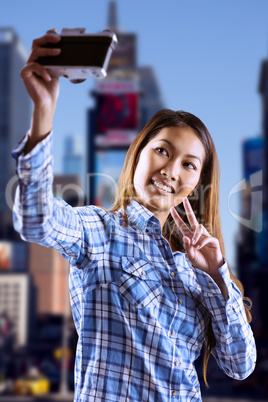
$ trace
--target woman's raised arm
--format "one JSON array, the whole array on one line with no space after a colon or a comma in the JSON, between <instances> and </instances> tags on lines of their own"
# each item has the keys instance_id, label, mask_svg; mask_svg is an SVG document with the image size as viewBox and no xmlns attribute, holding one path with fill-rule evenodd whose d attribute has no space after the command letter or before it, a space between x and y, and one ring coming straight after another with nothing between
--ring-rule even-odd
<instances>
[{"instance_id":1,"label":"woman's raised arm","mask_svg":"<svg viewBox=\"0 0 268 402\"><path fill-rule=\"evenodd\" d=\"M21 76L27 91L34 104L34 107L31 126L27 144L26 145L25 154L32 150L38 142L45 138L52 128L52 124L59 92L59 79L51 77L45 67L36 62L39 57L50 56L58 56L61 50L57 48L48 48L42 47L48 43L56 43L60 41L60 37L55 30L49 30L43 37L33 40L31 52L30 56L25 66L21 71Z\"/></svg>"}]
</instances>

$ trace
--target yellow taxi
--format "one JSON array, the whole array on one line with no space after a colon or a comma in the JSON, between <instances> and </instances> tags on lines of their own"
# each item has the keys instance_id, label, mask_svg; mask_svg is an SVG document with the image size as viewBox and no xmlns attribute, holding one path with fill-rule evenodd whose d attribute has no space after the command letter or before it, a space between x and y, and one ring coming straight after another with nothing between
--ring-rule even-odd
<instances>
[{"instance_id":1,"label":"yellow taxi","mask_svg":"<svg viewBox=\"0 0 268 402\"><path fill-rule=\"evenodd\" d=\"M29 370L29 371L26 375L17 379L14 384L13 394L16 395L44 395L48 393L50 389L50 384L48 379L40 373L37 369L33 368Z\"/></svg>"}]
</instances>

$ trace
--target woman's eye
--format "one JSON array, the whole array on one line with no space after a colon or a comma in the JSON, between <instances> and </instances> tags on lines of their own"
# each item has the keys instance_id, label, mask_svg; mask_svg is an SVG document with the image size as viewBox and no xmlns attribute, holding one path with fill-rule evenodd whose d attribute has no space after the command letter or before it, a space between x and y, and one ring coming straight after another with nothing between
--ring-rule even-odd
<instances>
[{"instance_id":1,"label":"woman's eye","mask_svg":"<svg viewBox=\"0 0 268 402\"><path fill-rule=\"evenodd\" d=\"M168 156L168 153L166 149L161 147L158 147L156 150L158 153Z\"/></svg>"},{"instance_id":2,"label":"woman's eye","mask_svg":"<svg viewBox=\"0 0 268 402\"><path fill-rule=\"evenodd\" d=\"M185 162L184 165L186 165L189 169L194 170L196 170L196 167L193 163L189 162Z\"/></svg>"}]
</instances>

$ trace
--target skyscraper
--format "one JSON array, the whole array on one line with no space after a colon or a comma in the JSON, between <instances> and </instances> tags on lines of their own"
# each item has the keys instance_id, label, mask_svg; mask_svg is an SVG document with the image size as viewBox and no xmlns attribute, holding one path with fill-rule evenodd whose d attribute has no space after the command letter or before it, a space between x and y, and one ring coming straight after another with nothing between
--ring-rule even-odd
<instances>
[{"instance_id":1,"label":"skyscraper","mask_svg":"<svg viewBox=\"0 0 268 402\"><path fill-rule=\"evenodd\" d=\"M264 159L266 162L264 166L264 177L263 196L264 216L265 214L264 222L264 226L267 234L268 232L268 167L267 163L268 159L268 59L264 59L262 62L261 69L259 85L259 92L261 96L262 100L262 123L264 142ZM268 247L268 238L266 238L266 250ZM266 260L268 263L268 255Z\"/></svg>"},{"instance_id":2,"label":"skyscraper","mask_svg":"<svg viewBox=\"0 0 268 402\"><path fill-rule=\"evenodd\" d=\"M268 153L268 59L262 61L259 85L259 92L262 98L262 110L263 124L262 137L257 137L246 140L243 145L244 174L245 182L242 200L242 216L237 253L238 270L240 278L245 288L245 294L253 300L253 326L257 339L267 339L268 331L268 309L266 300L268 275L268 259L267 255L268 241L268 171L267 167ZM268 351L268 345L266 340L266 347Z\"/></svg>"},{"instance_id":3,"label":"skyscraper","mask_svg":"<svg viewBox=\"0 0 268 402\"><path fill-rule=\"evenodd\" d=\"M27 53L22 43L15 32L12 28L0 28L0 123L0 219L1 223L0 230L0 238L12 238L14 234L12 223L12 216L11 205L7 205L6 200L6 193L7 185L15 173L15 164L10 155L13 148L23 136L28 128L30 120L30 100L22 81L20 77L20 71L24 65L27 59Z\"/></svg>"},{"instance_id":4,"label":"skyscraper","mask_svg":"<svg viewBox=\"0 0 268 402\"><path fill-rule=\"evenodd\" d=\"M90 181L86 187L90 189L87 195L89 202L109 208L113 202L113 194L116 189L116 184L123 166L126 153L130 144L154 113L162 107L160 92L151 66L141 67L137 65L137 37L135 33L122 32L117 24L117 15L116 4L113 0L109 5L108 22L108 28L116 33L118 42L111 57L106 78L96 82L94 91L92 93L95 99L95 107L89 111L88 144L88 170Z\"/></svg>"}]
</instances>

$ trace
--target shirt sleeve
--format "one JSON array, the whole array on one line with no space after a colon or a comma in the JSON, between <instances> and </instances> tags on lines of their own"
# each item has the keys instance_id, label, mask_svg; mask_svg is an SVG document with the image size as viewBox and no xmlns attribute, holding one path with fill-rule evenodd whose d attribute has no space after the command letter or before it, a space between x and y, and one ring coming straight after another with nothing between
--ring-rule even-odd
<instances>
[{"instance_id":1,"label":"shirt sleeve","mask_svg":"<svg viewBox=\"0 0 268 402\"><path fill-rule=\"evenodd\" d=\"M193 268L196 275L196 285L202 298L202 303L211 314L212 326L216 341L216 345L212 352L220 368L229 376L237 380L242 380L246 378L253 372L256 362L256 348L253 333L247 320L242 295L235 282L231 280L227 262L218 270L224 281L228 291L228 295L227 300L225 300L218 286L210 276L197 268Z\"/></svg>"},{"instance_id":2,"label":"shirt sleeve","mask_svg":"<svg viewBox=\"0 0 268 402\"><path fill-rule=\"evenodd\" d=\"M97 213L89 207L74 208L61 199L53 196L53 177L52 142L52 131L46 138L38 143L30 153L24 155L24 148L27 141L28 133L14 150L11 155L17 160L17 172L19 184L16 191L13 209L13 220L15 230L19 232L23 240L40 244L47 247L52 247L58 250L71 265L81 265L86 254L90 258L90 249L93 243L91 228L95 225L96 228L100 219ZM85 212L83 208L87 210L87 231L84 230L84 225L81 217Z\"/></svg>"}]
</instances>

